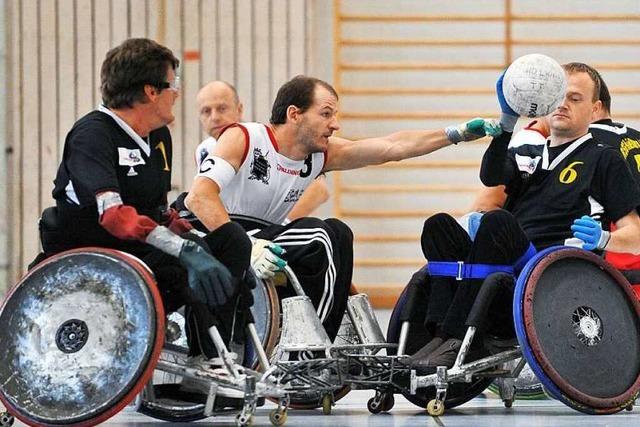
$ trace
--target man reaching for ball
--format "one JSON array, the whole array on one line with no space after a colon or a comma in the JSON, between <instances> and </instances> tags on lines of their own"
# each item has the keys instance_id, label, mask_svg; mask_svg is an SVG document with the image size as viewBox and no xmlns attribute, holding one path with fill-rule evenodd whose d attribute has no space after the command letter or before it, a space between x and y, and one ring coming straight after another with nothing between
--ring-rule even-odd
<instances>
[{"instance_id":1,"label":"man reaching for ball","mask_svg":"<svg viewBox=\"0 0 640 427\"><path fill-rule=\"evenodd\" d=\"M506 150L518 116L505 101L502 89L502 75L497 84L497 93L502 111L501 123L504 133L493 139L482 160L480 175L482 182L487 186L505 185L508 198L504 210L494 210L483 215L475 232L470 235L448 214L436 214L425 221L421 239L422 250L429 263L429 270L416 273L409 284L420 285L428 298L424 322L432 339L412 357L412 366L421 372L432 372L436 366L452 366L460 348L467 326L484 326L467 324L467 318L489 267L509 265L518 270L537 250L560 244L579 246L587 250L640 253L640 219L636 211L640 203L640 193L624 160L618 151L595 141L587 130L592 118L603 106L598 97L600 80L594 70L580 62L563 65L568 84L564 99L550 117L550 139L527 156L517 155ZM458 263L457 277L453 277L442 268ZM615 223L616 231L603 230L601 224ZM469 360L483 350L472 346ZM510 301L504 311L511 310ZM478 268L486 271L478 275Z\"/></svg>"}]
</instances>

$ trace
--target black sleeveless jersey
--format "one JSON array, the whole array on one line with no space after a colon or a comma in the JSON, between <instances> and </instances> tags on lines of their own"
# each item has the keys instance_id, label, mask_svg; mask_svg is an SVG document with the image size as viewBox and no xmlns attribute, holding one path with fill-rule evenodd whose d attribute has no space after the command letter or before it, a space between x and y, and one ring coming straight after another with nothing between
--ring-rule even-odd
<instances>
[{"instance_id":1,"label":"black sleeveless jersey","mask_svg":"<svg viewBox=\"0 0 640 427\"><path fill-rule=\"evenodd\" d=\"M615 150L594 140L589 133L576 140L550 149L547 144L529 147L530 152L528 161L521 156L516 160L515 153L509 153L509 159L514 165L515 173L508 182L506 189L508 198L505 208L512 212L533 244L539 249L558 244L570 243L573 238L570 227L574 220L584 215L589 215L607 224L611 221L616 221L640 206L640 193L622 156Z\"/></svg>"}]
</instances>

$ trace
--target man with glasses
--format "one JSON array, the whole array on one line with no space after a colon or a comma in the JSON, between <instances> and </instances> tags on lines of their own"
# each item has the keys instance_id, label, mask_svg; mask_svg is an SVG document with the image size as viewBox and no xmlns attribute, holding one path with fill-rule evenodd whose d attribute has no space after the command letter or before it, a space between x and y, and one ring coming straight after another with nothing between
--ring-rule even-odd
<instances>
[{"instance_id":1,"label":"man with glasses","mask_svg":"<svg viewBox=\"0 0 640 427\"><path fill-rule=\"evenodd\" d=\"M203 353L210 359L216 353L207 331L217 321L213 316L219 307L236 295L246 267L224 259L225 265L209 254L209 247L215 255L225 252L226 237L213 233L200 241L189 231L192 227L167 207L167 194L171 188L172 140L167 125L174 120L173 106L179 95L180 81L176 73L179 61L168 48L147 39L129 39L108 52L101 68L101 89L103 104L77 121L66 137L63 157L56 176L53 194L57 207L45 210L40 226L44 255L48 256L72 248L90 246L113 248L130 253L141 259L154 273L167 311L174 311L186 303L193 314L188 316L188 337L192 356ZM243 248L236 245L233 250L250 252L250 246Z\"/></svg>"}]
</instances>

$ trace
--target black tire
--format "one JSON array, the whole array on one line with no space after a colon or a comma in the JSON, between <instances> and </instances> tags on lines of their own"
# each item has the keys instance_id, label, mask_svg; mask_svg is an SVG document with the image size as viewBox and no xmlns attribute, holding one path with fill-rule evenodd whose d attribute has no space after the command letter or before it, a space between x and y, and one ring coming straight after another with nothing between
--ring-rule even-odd
<instances>
[{"instance_id":1,"label":"black tire","mask_svg":"<svg viewBox=\"0 0 640 427\"><path fill-rule=\"evenodd\" d=\"M447 396L444 402L445 408L449 409L463 404L472 399L484 391L492 382L493 378L478 378L469 383L451 383L448 388ZM387 333L387 343L398 343L401 326L401 316L402 310L407 300L408 288L406 287L401 294L392 312ZM402 393L405 398L417 406L425 408L429 401L436 398L436 391L434 386L429 388L418 390L413 396L407 391ZM421 324L416 324L411 327L416 333L412 334L410 341L412 344L411 348L407 347L407 354L413 354L420 348L427 343L430 338L428 335L422 332L423 328ZM395 351L389 350L389 354L395 354Z\"/></svg>"}]
</instances>

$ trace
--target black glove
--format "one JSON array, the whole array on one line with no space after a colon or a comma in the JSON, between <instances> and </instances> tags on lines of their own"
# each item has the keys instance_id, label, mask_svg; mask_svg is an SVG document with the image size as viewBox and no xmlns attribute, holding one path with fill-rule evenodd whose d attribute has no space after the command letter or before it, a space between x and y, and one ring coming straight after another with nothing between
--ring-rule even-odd
<instances>
[{"instance_id":1,"label":"black glove","mask_svg":"<svg viewBox=\"0 0 640 427\"><path fill-rule=\"evenodd\" d=\"M254 301L252 291L254 289L258 286L258 279L250 269L246 271L242 287L240 305L248 311L253 305Z\"/></svg>"},{"instance_id":2,"label":"black glove","mask_svg":"<svg viewBox=\"0 0 640 427\"><path fill-rule=\"evenodd\" d=\"M183 245L179 257L180 261L188 269L188 278L189 286L196 297L205 303L212 310L226 302L238 292L238 281L232 277L228 269L216 259L205 251L202 247L195 242L190 240L186 240Z\"/></svg>"}]
</instances>

